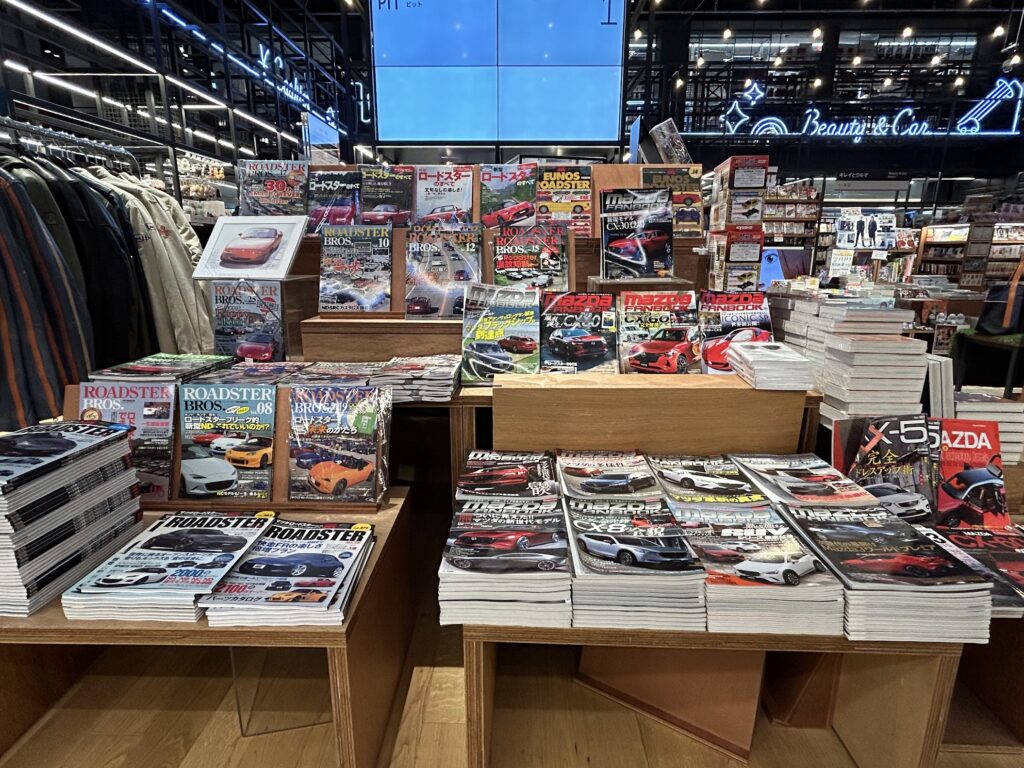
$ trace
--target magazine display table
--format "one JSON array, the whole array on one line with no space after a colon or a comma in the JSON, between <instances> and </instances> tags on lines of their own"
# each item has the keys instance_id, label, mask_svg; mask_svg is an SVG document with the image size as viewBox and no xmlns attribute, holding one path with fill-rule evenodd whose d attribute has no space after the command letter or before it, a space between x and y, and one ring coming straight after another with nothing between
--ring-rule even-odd
<instances>
[{"instance_id":1,"label":"magazine display table","mask_svg":"<svg viewBox=\"0 0 1024 768\"><path fill-rule=\"evenodd\" d=\"M324 514L314 519L366 521L375 525L377 540L348 609L345 621L340 626L249 627L211 628L204 618L195 623L91 621L67 621L57 600L27 619L0 618L0 711L5 712L0 728L0 754L4 751L56 702L75 681L89 659L73 669L66 659L80 655L62 646L115 645L162 645L324 648L327 654L334 724L342 768L375 768L404 665L415 617L412 569L412 514L408 508L406 489L394 489L391 501L376 515ZM26 673L25 659L32 656L31 673Z\"/></svg>"}]
</instances>

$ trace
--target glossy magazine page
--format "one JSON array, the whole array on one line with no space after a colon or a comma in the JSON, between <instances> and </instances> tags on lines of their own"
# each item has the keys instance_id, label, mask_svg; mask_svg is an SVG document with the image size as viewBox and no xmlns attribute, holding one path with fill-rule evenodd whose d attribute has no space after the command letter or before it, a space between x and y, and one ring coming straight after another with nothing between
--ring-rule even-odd
<instances>
[{"instance_id":1,"label":"glossy magazine page","mask_svg":"<svg viewBox=\"0 0 1024 768\"><path fill-rule=\"evenodd\" d=\"M867 507L877 505L876 498L834 468L813 454L785 455L753 454L729 454L728 458L734 462L745 476L773 501L794 506L810 506Z\"/></svg>"},{"instance_id":2,"label":"glossy magazine page","mask_svg":"<svg viewBox=\"0 0 1024 768\"><path fill-rule=\"evenodd\" d=\"M741 473L733 462L723 456L684 456L648 455L647 459L663 490L674 505L687 506L732 507L745 509L764 508L769 505L765 495Z\"/></svg>"},{"instance_id":3,"label":"glossy magazine page","mask_svg":"<svg viewBox=\"0 0 1024 768\"><path fill-rule=\"evenodd\" d=\"M660 500L663 494L653 473L643 456L635 453L586 451L559 451L557 459L557 466L560 483L565 496L577 499L599 499Z\"/></svg>"},{"instance_id":4,"label":"glossy magazine page","mask_svg":"<svg viewBox=\"0 0 1024 768\"><path fill-rule=\"evenodd\" d=\"M534 499L553 500L558 498L558 483L552 458L547 453L519 453L475 450L470 452L466 464L457 480L456 501L464 501L475 499L499 499L522 500Z\"/></svg>"},{"instance_id":5,"label":"glossy magazine page","mask_svg":"<svg viewBox=\"0 0 1024 768\"><path fill-rule=\"evenodd\" d=\"M588 371L611 374L617 372L616 351L617 343L615 301L614 295L597 293L558 293L545 291L541 297L541 372L568 374Z\"/></svg>"}]
</instances>

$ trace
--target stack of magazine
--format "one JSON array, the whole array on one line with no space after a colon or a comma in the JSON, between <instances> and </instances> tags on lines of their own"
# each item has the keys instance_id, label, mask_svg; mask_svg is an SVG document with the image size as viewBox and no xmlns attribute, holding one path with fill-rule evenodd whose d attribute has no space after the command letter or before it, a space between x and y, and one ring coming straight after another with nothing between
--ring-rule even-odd
<instances>
[{"instance_id":1,"label":"stack of magazine","mask_svg":"<svg viewBox=\"0 0 1024 768\"><path fill-rule=\"evenodd\" d=\"M547 454L473 451L459 477L456 506L439 571L440 624L492 624L526 626L567 627L571 625L571 585L564 515L559 505L553 460Z\"/></svg>"},{"instance_id":2,"label":"stack of magazine","mask_svg":"<svg viewBox=\"0 0 1024 768\"><path fill-rule=\"evenodd\" d=\"M62 607L68 619L103 619L110 620L195 622L201 617L203 610L196 602L199 597L210 594L218 583L245 554L272 522L272 516L233 514L214 512L180 512L164 516L150 525L83 578L62 596Z\"/></svg>"},{"instance_id":3,"label":"stack of magazine","mask_svg":"<svg viewBox=\"0 0 1024 768\"><path fill-rule=\"evenodd\" d=\"M307 367L310 363L300 362L240 362L226 368L217 368L192 379L197 383L244 384L276 384Z\"/></svg>"},{"instance_id":4,"label":"stack of magazine","mask_svg":"<svg viewBox=\"0 0 1024 768\"><path fill-rule=\"evenodd\" d=\"M0 616L28 616L62 592L98 563L138 528L141 518L137 477L131 461L129 438L130 428L125 425L71 421L32 426L0 437Z\"/></svg>"},{"instance_id":5,"label":"stack of magazine","mask_svg":"<svg viewBox=\"0 0 1024 768\"><path fill-rule=\"evenodd\" d=\"M768 343L734 342L727 348L726 357L731 367L740 377L755 389L774 390L805 390L812 389L814 384L808 361L803 355L782 343L774 342Z\"/></svg>"},{"instance_id":6,"label":"stack of magazine","mask_svg":"<svg viewBox=\"0 0 1024 768\"><path fill-rule=\"evenodd\" d=\"M668 508L653 472L642 455L627 453L561 451L558 456L558 470L567 515L573 564L573 626L697 630L705 630L704 583L705 573Z\"/></svg>"},{"instance_id":7,"label":"stack of magazine","mask_svg":"<svg viewBox=\"0 0 1024 768\"><path fill-rule=\"evenodd\" d=\"M954 394L955 418L997 422L1002 461L1005 465L1019 463L1024 445L1024 402L1002 398L993 392L980 388L967 388Z\"/></svg>"},{"instance_id":8,"label":"stack of magazine","mask_svg":"<svg viewBox=\"0 0 1024 768\"><path fill-rule=\"evenodd\" d=\"M91 381L148 381L185 382L215 369L232 365L235 361L234 356L218 355L156 353L137 360L91 372L89 377Z\"/></svg>"},{"instance_id":9,"label":"stack of magazine","mask_svg":"<svg viewBox=\"0 0 1024 768\"><path fill-rule=\"evenodd\" d=\"M412 357L394 357L372 372L369 385L380 387L391 387L394 402L447 402L451 400L458 382L462 356L454 355L433 355Z\"/></svg>"},{"instance_id":10,"label":"stack of magazine","mask_svg":"<svg viewBox=\"0 0 1024 768\"><path fill-rule=\"evenodd\" d=\"M200 599L199 606L207 609L207 618L210 626L245 626L340 625L344 620L346 610L374 543L373 526L365 523L311 523L275 520L252 548L215 587L213 593Z\"/></svg>"}]
</instances>

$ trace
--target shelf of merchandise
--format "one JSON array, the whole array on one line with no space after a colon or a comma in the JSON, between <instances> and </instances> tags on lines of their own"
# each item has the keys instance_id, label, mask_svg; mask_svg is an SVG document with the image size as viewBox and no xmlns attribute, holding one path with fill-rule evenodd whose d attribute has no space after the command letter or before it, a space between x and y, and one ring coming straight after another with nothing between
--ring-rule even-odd
<instances>
[{"instance_id":1,"label":"shelf of merchandise","mask_svg":"<svg viewBox=\"0 0 1024 768\"><path fill-rule=\"evenodd\" d=\"M0 752L7 748L58 700L82 672L82 668L69 669L62 661L71 651L64 646L104 645L219 646L323 648L327 654L334 723L341 765L347 768L374 768L384 739L393 702L399 689L415 616L412 570L413 556L410 506L404 488L377 515L354 515L343 511L323 515L318 520L366 521L374 524L377 540L348 609L345 621L336 627L315 626L214 628L204 618L193 624L173 622L70 621L65 619L58 600L27 619L0 618L0 667L5 683L0 692L0 706L6 714L0 726ZM17 664L24 663L28 653L33 660L30 676L19 672Z\"/></svg>"}]
</instances>

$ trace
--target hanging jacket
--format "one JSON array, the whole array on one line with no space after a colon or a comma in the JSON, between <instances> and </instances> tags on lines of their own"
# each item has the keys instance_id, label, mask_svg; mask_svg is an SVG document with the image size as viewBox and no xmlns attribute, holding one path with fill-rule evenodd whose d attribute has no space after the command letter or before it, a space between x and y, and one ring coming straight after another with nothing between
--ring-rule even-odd
<instances>
[{"instance_id":1,"label":"hanging jacket","mask_svg":"<svg viewBox=\"0 0 1024 768\"><path fill-rule=\"evenodd\" d=\"M203 253L203 247L199 237L193 228L187 216L178 202L173 196L161 190L144 185L142 181L123 171L119 176L128 182L138 186L146 186L160 202L168 213L173 221L184 245L188 249L193 267L197 265Z\"/></svg>"}]
</instances>

